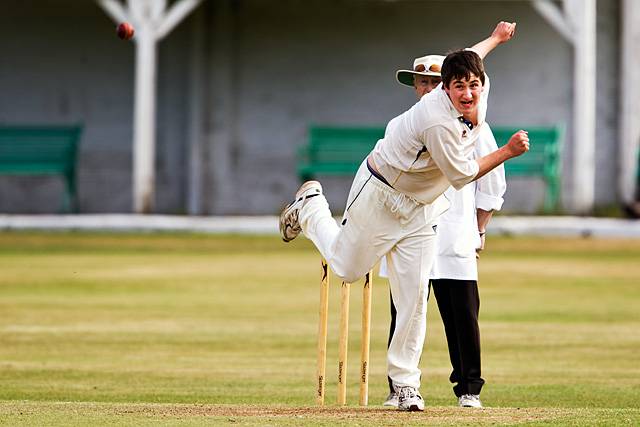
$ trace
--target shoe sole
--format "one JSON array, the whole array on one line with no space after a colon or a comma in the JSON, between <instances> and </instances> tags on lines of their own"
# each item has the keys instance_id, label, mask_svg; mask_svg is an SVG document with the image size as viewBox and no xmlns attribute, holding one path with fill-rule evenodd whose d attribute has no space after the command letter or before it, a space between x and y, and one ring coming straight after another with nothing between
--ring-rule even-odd
<instances>
[{"instance_id":1,"label":"shoe sole","mask_svg":"<svg viewBox=\"0 0 640 427\"><path fill-rule=\"evenodd\" d=\"M287 238L283 229L283 219L289 212L291 207L295 204L297 199L296 199L285 207L280 216L279 223L280 234L282 239L285 243L287 243L295 239L298 235L297 233L293 238Z\"/></svg>"},{"instance_id":2,"label":"shoe sole","mask_svg":"<svg viewBox=\"0 0 640 427\"><path fill-rule=\"evenodd\" d=\"M407 408L400 408L398 405L398 410L404 411L407 412L423 412L424 410L424 408L420 408L418 405L414 404L415 405L411 405Z\"/></svg>"},{"instance_id":3,"label":"shoe sole","mask_svg":"<svg viewBox=\"0 0 640 427\"><path fill-rule=\"evenodd\" d=\"M282 226L283 220L289 213L294 205L299 201L300 201L302 196L299 196L291 202L285 207L280 215L279 222L279 227L282 240L287 243L295 239L299 234L299 233L290 239L286 238ZM314 186L320 187L320 194L322 194L322 189L321 184L317 181L306 181L300 188L296 194L303 194L309 189Z\"/></svg>"}]
</instances>

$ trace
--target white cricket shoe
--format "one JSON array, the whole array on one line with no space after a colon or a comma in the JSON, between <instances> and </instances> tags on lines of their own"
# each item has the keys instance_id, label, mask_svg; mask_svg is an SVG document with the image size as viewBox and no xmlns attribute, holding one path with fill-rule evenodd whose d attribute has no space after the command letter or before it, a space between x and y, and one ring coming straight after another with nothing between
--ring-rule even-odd
<instances>
[{"instance_id":1,"label":"white cricket shoe","mask_svg":"<svg viewBox=\"0 0 640 427\"><path fill-rule=\"evenodd\" d=\"M309 198L322 194L322 185L317 181L308 181L303 183L296 193L295 200L285 207L280 216L279 221L279 226L281 237L284 242L289 242L296 238L301 231L301 229L298 218L300 209L301 209Z\"/></svg>"},{"instance_id":2,"label":"white cricket shoe","mask_svg":"<svg viewBox=\"0 0 640 427\"><path fill-rule=\"evenodd\" d=\"M398 409L405 411L424 411L424 401L417 388L409 386L394 386L395 389L398 396Z\"/></svg>"},{"instance_id":3,"label":"white cricket shoe","mask_svg":"<svg viewBox=\"0 0 640 427\"><path fill-rule=\"evenodd\" d=\"M480 400L479 395L471 394L467 394L460 396L458 399L458 403L460 407L482 408L483 406Z\"/></svg>"},{"instance_id":4,"label":"white cricket shoe","mask_svg":"<svg viewBox=\"0 0 640 427\"><path fill-rule=\"evenodd\" d=\"M395 392L390 392L383 404L383 406L398 408L399 404L398 394Z\"/></svg>"}]
</instances>

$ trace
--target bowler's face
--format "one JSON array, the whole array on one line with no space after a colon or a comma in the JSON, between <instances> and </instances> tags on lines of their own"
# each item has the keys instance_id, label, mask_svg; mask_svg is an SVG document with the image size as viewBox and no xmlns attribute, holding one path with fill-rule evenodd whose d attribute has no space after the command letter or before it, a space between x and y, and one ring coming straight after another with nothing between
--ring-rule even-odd
<instances>
[{"instance_id":1,"label":"bowler's face","mask_svg":"<svg viewBox=\"0 0 640 427\"><path fill-rule=\"evenodd\" d=\"M414 88L418 99L430 92L441 82L441 78L436 76L414 75Z\"/></svg>"},{"instance_id":2,"label":"bowler's face","mask_svg":"<svg viewBox=\"0 0 640 427\"><path fill-rule=\"evenodd\" d=\"M482 83L479 78L472 73L469 79L456 79L450 82L449 87L444 88L457 111L462 114L465 119L471 120L475 119L483 87Z\"/></svg>"}]
</instances>

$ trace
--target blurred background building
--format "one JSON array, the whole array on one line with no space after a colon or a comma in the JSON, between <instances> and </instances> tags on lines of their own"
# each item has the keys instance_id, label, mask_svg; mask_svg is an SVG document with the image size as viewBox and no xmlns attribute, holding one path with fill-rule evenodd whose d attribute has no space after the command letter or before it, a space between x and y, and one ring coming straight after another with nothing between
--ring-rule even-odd
<instances>
[{"instance_id":1,"label":"blurred background building","mask_svg":"<svg viewBox=\"0 0 640 427\"><path fill-rule=\"evenodd\" d=\"M624 22L640 22L639 2L631 0L592 0L595 5L595 139L593 160L580 161L578 130L591 125L575 122L574 47L569 39L574 28L560 29L567 2L515 0L493 1L335 0L204 0L192 2L193 9L157 44L156 148L153 211L157 213L208 215L247 214L276 214L297 188L295 149L306 142L310 124L351 125L382 125L415 103L413 91L395 82L395 70L410 67L414 57L466 47L488 36L499 19L518 22L515 40L493 52L484 63L492 82L488 122L497 125L529 126L563 124L567 130L563 148L562 211L587 214L595 209L630 204L636 197L638 130L638 82L640 33ZM114 19L97 0L4 0L0 18L0 125L79 124L83 129L77 166L79 213L133 212L133 171L135 57L137 43L116 39ZM57 178L0 176L0 213L56 212L63 184ZM544 185L537 179L510 179L504 210L518 214L539 211ZM331 204L338 213L343 207L350 179L323 180ZM575 203L574 195L593 184L593 199L584 206ZM580 183L581 169L593 170L593 176ZM186 0L167 1L167 11ZM139 0L132 0L120 3L124 9Z\"/></svg>"}]
</instances>

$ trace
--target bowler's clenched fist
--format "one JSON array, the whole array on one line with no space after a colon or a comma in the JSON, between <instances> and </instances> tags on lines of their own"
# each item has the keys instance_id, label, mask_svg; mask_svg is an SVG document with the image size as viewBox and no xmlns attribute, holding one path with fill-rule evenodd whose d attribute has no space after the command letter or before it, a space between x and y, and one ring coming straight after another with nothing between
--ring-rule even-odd
<instances>
[{"instance_id":1,"label":"bowler's clenched fist","mask_svg":"<svg viewBox=\"0 0 640 427\"><path fill-rule=\"evenodd\" d=\"M508 143L507 146L512 156L510 157L515 157L519 156L529 150L529 139L527 131L521 130L513 134Z\"/></svg>"},{"instance_id":2,"label":"bowler's clenched fist","mask_svg":"<svg viewBox=\"0 0 640 427\"><path fill-rule=\"evenodd\" d=\"M500 21L492 33L492 37L495 37L499 43L503 43L509 41L513 36L515 32L516 26L516 22L512 23Z\"/></svg>"}]
</instances>

